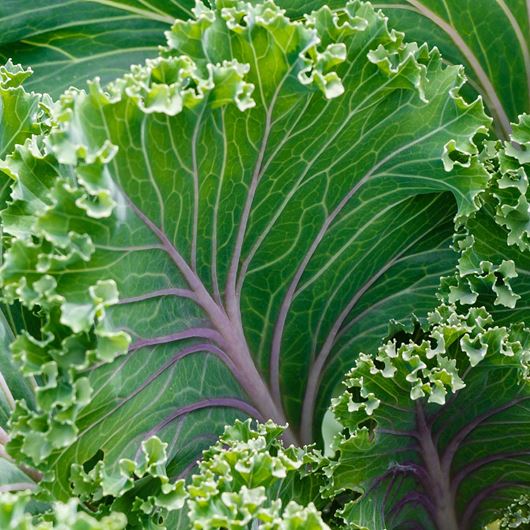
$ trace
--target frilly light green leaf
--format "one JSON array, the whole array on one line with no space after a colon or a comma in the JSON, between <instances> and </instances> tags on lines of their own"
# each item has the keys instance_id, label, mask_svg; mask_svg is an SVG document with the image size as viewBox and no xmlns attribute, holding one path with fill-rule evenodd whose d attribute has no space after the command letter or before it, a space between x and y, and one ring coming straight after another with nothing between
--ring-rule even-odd
<instances>
[{"instance_id":1,"label":"frilly light green leaf","mask_svg":"<svg viewBox=\"0 0 530 530\"><path fill-rule=\"evenodd\" d=\"M523 530L530 528L530 497L527 495L522 495L511 504L504 512L500 522L500 530L507 530L517 528Z\"/></svg>"},{"instance_id":2,"label":"frilly light green leaf","mask_svg":"<svg viewBox=\"0 0 530 530\"><path fill-rule=\"evenodd\" d=\"M66 503L56 503L51 511L42 516L34 517L27 511L27 506L30 500L29 494L22 494L0 493L0 527L4 530L124 530L128 521L123 514L112 514L99 520L80 510L78 501L73 499Z\"/></svg>"},{"instance_id":3,"label":"frilly light green leaf","mask_svg":"<svg viewBox=\"0 0 530 530\"><path fill-rule=\"evenodd\" d=\"M2 213L5 250L0 274L5 302L19 303L42 319L41 329L20 331L11 348L23 374L38 380L35 405L19 402L11 419L9 451L20 461L44 470L43 490L64 501L78 488L104 512L116 494L135 496L133 511L148 513L160 504L174 502L166 486L189 474L200 453L234 418L274 419L279 425L289 423L282 436L289 442L313 442L327 403L359 341L372 348L388 319L433 308L436 279L454 264L447 243L455 222L463 223L476 212L490 177L478 155L475 138L489 126L480 98L468 104L460 95L464 80L461 67L445 66L436 50L407 43L370 4L354 1L335 12L326 7L294 22L272 1L252 2L218 2L212 9L198 2L192 19L175 21L159 58L148 61L105 88L96 79L84 90L68 89L50 111L48 131L25 139L1 166L12 182L9 202ZM417 379L413 390L437 401L459 383L451 364ZM167 445L164 486L157 466L142 470L142 443L155 436ZM149 483L156 489L156 501L149 500Z\"/></svg>"},{"instance_id":4,"label":"frilly light green leaf","mask_svg":"<svg viewBox=\"0 0 530 530\"><path fill-rule=\"evenodd\" d=\"M485 305L501 323L526 322L529 316L524 300L530 290L528 271L530 271L530 194L528 187L530 136L530 118L526 115L521 115L518 122L513 124L513 131L509 141L485 142L480 158L492 176L487 192L482 196L482 205L476 215L468 220L465 227L454 238L455 248L460 254L457 271L454 275L443 280L441 294L443 299L452 303Z\"/></svg>"},{"instance_id":5,"label":"frilly light green leaf","mask_svg":"<svg viewBox=\"0 0 530 530\"><path fill-rule=\"evenodd\" d=\"M250 420L243 422L236 420L236 424L227 427L217 443L203 453L203 458L199 463L199 473L194 475L187 489L189 493L189 517L194 529L210 529L225 528L231 530L251 528L256 525L266 530L329 530L315 504L324 506L319 494L320 482L323 476L319 469L322 456L310 448L284 447L280 439L283 429L270 422L253 427Z\"/></svg>"},{"instance_id":6,"label":"frilly light green leaf","mask_svg":"<svg viewBox=\"0 0 530 530\"><path fill-rule=\"evenodd\" d=\"M128 513L128 528L149 529L166 529L165 522L169 513L183 508L187 495L184 489L184 480L170 481L167 475L167 445L154 436L142 443L141 452L136 461L123 458L119 463L119 469L113 474L109 473L101 460L88 472L79 464L73 464L71 476L74 494L91 506L105 499L115 499L111 504L104 503L100 506L104 513L112 510Z\"/></svg>"},{"instance_id":7,"label":"frilly light green leaf","mask_svg":"<svg viewBox=\"0 0 530 530\"><path fill-rule=\"evenodd\" d=\"M509 504L506 499L515 498L530 487L530 447L528 440L530 401L530 332L520 326L509 328L496 326L491 316L482 308L472 308L465 313L457 313L454 307L443 305L429 315L428 326L423 328L417 323L413 332L395 329L394 337L373 356L362 354L346 380L347 391L333 401L334 414L345 430L335 437L336 458L327 468L330 496L349 493L352 499L341 513L351 528L384 528L391 530L413 523L425 530L481 528L495 519L494 514Z\"/></svg>"}]
</instances>

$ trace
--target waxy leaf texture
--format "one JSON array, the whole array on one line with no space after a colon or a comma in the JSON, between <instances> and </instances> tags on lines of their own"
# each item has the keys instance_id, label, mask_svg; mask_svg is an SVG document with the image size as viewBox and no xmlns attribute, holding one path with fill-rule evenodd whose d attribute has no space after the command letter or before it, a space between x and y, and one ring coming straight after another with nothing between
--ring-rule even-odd
<instances>
[{"instance_id":1,"label":"waxy leaf texture","mask_svg":"<svg viewBox=\"0 0 530 530\"><path fill-rule=\"evenodd\" d=\"M50 487L59 498L69 496L69 466L91 460L98 447L111 476L121 458L133 458L141 442L156 434L169 444L170 471L179 476L232 418L250 416L289 424L286 441L311 441L330 394L363 341L379 334L386 320L434 306L433 292L439 276L454 263L447 247L455 213L460 223L477 208L477 198L489 177L477 158L473 137L489 125L479 100L468 105L457 93L463 81L460 67L442 66L438 52L406 43L370 5L353 2L337 13L324 8L302 21L292 22L271 2L255 5L220 1L215 9L198 6L194 20L175 22L162 55L113 83L106 91L93 81L85 92L72 90L62 96L50 134L30 139L7 159L5 171L15 178L10 204L2 215L8 246L1 273L6 300L20 299L27 308L40 307L46 322L39 337L23 331L12 346L15 357L23 362L25 373L40 376L36 407L20 404L13 419L12 450L30 462L55 470Z\"/></svg>"}]
</instances>

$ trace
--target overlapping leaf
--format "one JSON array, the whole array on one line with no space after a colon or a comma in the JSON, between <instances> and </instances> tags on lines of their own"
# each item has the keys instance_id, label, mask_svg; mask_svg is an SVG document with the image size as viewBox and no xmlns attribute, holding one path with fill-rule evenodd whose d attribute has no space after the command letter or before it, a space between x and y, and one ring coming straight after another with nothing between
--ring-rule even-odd
<instances>
[{"instance_id":1,"label":"overlapping leaf","mask_svg":"<svg viewBox=\"0 0 530 530\"><path fill-rule=\"evenodd\" d=\"M78 502L73 499L66 504L57 503L47 518L34 521L31 515L27 511L30 498L26 495L5 494L0 494L0 526L6 530L121 530L125 528L127 522L124 514L113 514L98 520L78 509Z\"/></svg>"},{"instance_id":2,"label":"overlapping leaf","mask_svg":"<svg viewBox=\"0 0 530 530\"><path fill-rule=\"evenodd\" d=\"M487 0L479 4L472 0L408 0L404 2L397 0L384 0L375 4L381 7L394 25L404 31L409 39L438 46L446 60L454 64L463 64L475 90L482 94L489 111L495 120L495 128L499 136L507 139L511 130L510 122L516 120L519 114L530 111L530 14L527 3L509 0ZM505 56L508 60L498 60Z\"/></svg>"},{"instance_id":3,"label":"overlapping leaf","mask_svg":"<svg viewBox=\"0 0 530 530\"><path fill-rule=\"evenodd\" d=\"M106 90L91 82L87 92L73 90L63 95L51 134L29 140L6 161L5 171L15 178L10 204L2 215L7 246L2 269L4 296L37 310L47 319L39 336L29 330L19 335L12 348L26 375L39 378L35 410L20 403L12 421L11 453L47 469L50 490L59 498L71 495L71 465L86 465L117 484L124 476L119 461L139 459L141 443L156 434L168 444L168 478L186 475L203 447L209 446L222 426L244 415L290 423L285 438L310 440L335 385L360 344L373 345L386 321L432 307L439 276L454 265L448 245L455 213L461 221L474 212L489 176L476 156L473 137L489 125L480 101L468 104L457 94L463 82L461 68L443 66L438 52L404 42L369 5L354 1L336 14L325 8L300 22L292 22L271 2L256 4L219 0L212 10L199 3L193 21L178 21L170 32L164 56L134 69Z\"/></svg>"},{"instance_id":4,"label":"overlapping leaf","mask_svg":"<svg viewBox=\"0 0 530 530\"><path fill-rule=\"evenodd\" d=\"M445 61L454 64L464 64L473 90L483 95L486 104L494 120L495 131L501 138L508 139L511 129L510 122L516 120L519 114L530 111L530 15L528 3L516 0L410 0L374 0L374 6L383 10L393 26L405 32L408 39L418 42L425 42L440 49ZM333 8L343 7L343 0L294 0L284 3L294 16L309 12L325 4Z\"/></svg>"},{"instance_id":5,"label":"overlapping leaf","mask_svg":"<svg viewBox=\"0 0 530 530\"><path fill-rule=\"evenodd\" d=\"M457 314L452 307L442 306L429 316L430 327L426 332L417 326L409 333L403 329L374 356L361 355L345 384L349 388L334 404L335 414L347 431L337 438L338 459L330 468L331 492L356 491L360 496L345 507L343 517L355 528L463 530L480 528L499 518L499 512L530 487L530 440L529 435L530 379L530 333L522 327L507 328L495 326L491 317L483 308L471 308L467 314Z\"/></svg>"},{"instance_id":6,"label":"overlapping leaf","mask_svg":"<svg viewBox=\"0 0 530 530\"><path fill-rule=\"evenodd\" d=\"M231 530L251 528L257 525L265 530L329 530L317 508L321 508L325 503L319 493L323 476L320 469L321 455L310 448L284 447L280 439L283 429L270 422L253 428L249 420L243 423L238 421L232 426L227 427L217 443L205 451L199 466L199 473L194 475L188 489L189 518L195 529L213 529L224 528Z\"/></svg>"},{"instance_id":7,"label":"overlapping leaf","mask_svg":"<svg viewBox=\"0 0 530 530\"><path fill-rule=\"evenodd\" d=\"M527 151L529 147L530 123L527 115L522 115L517 123L513 124L513 131L510 141L485 144L482 158L494 176L479 212L455 238L456 247L461 255L456 274L444 280L442 292L445 299L465 305L474 304L483 304L493 313L498 321L503 323L530 322L527 301L530 291L530 238L529 194L528 187L529 160Z\"/></svg>"},{"instance_id":8,"label":"overlapping leaf","mask_svg":"<svg viewBox=\"0 0 530 530\"><path fill-rule=\"evenodd\" d=\"M28 88L57 96L70 86L78 86L97 75L107 82L126 72L132 64L141 63L148 57L156 56L158 46L164 44L163 32L170 27L175 18L188 18L195 2L191 0L152 0L148 2L140 0L122 0L112 1L90 0L53 1L43 0L5 0L0 5L0 63L9 59L32 67L36 73L27 84Z\"/></svg>"},{"instance_id":9,"label":"overlapping leaf","mask_svg":"<svg viewBox=\"0 0 530 530\"><path fill-rule=\"evenodd\" d=\"M23 466L19 469L6 452L5 447L9 439L8 430L8 420L17 400L23 400L30 408L35 403L30 383L21 374L18 368L13 362L9 347L17 332L24 327L31 327L35 320L18 304L11 306L2 304L0 308L0 491L15 491L34 487L39 474ZM0 160L10 153L17 144L21 144L30 136L41 132L47 128L47 108L50 99L34 93L27 93L21 85L31 72L9 62L0 68ZM9 186L11 178L3 174L0 183L0 203L4 208L10 192Z\"/></svg>"}]
</instances>

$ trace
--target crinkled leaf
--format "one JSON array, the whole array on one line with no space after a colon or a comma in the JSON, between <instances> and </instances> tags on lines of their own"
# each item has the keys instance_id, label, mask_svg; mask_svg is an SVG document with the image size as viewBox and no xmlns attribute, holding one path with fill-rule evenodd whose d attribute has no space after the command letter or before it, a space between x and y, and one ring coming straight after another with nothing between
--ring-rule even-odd
<instances>
[{"instance_id":1,"label":"crinkled leaf","mask_svg":"<svg viewBox=\"0 0 530 530\"><path fill-rule=\"evenodd\" d=\"M292 424L284 435L287 440L312 440L332 391L360 342L373 345L387 320L431 307L439 275L454 265L447 246L455 213L460 223L474 212L489 177L476 155L473 137L490 125L479 100L468 105L458 94L463 81L461 68L443 66L438 52L404 42L369 5L355 1L335 15L327 7L300 22L292 22L271 2L256 5L220 0L213 11L199 3L192 21L178 21L170 32L163 56L133 70L106 90L91 82L87 92L71 90L62 97L50 136L30 140L9 158L6 169L15 177L11 202L2 214L7 246L2 273L5 298L40 310L46 319L39 337L27 331L18 336L12 348L25 373L39 378L36 411L19 404L13 419L12 453L48 469L48 486L60 499L70 496L71 465L98 466L104 475L120 482L124 474L119 462L138 462L141 442L155 435L168 444L167 477L176 478L188 473L201 449L209 445L222 427L237 417L253 416Z\"/></svg>"},{"instance_id":2,"label":"crinkled leaf","mask_svg":"<svg viewBox=\"0 0 530 530\"><path fill-rule=\"evenodd\" d=\"M331 495L348 490L355 499L344 507L343 516L354 528L463 530L480 528L498 518L499 511L530 487L530 440L529 436L530 388L530 331L520 326L509 328L495 326L491 316L482 308L473 308L464 314L456 313L453 307L443 305L429 315L429 327L423 330L418 324L412 333L401 330L373 356L362 354L346 380L347 391L334 401L334 413L345 429L336 439L337 458L328 470Z\"/></svg>"},{"instance_id":3,"label":"crinkled leaf","mask_svg":"<svg viewBox=\"0 0 530 530\"><path fill-rule=\"evenodd\" d=\"M32 93L28 93L22 85L31 75L31 71L9 61L4 65L0 67L0 167L4 167L3 159L12 152L15 146L22 143L33 134L39 133L46 129L46 119L51 101L48 96ZM10 178L5 174L0 179L0 205L5 208L5 202L8 197Z\"/></svg>"},{"instance_id":4,"label":"crinkled leaf","mask_svg":"<svg viewBox=\"0 0 530 530\"><path fill-rule=\"evenodd\" d=\"M510 122L516 120L521 113L530 111L530 9L527 2L516 0L432 0L375 0L374 6L383 10L393 26L405 32L408 39L418 42L426 42L439 48L447 62L454 64L463 64L470 81L470 93L477 92L483 96L487 107L495 120L494 124L496 132L503 138L508 138L511 128ZM333 8L341 8L345 0L286 0L285 5L294 16L309 12L325 4Z\"/></svg>"},{"instance_id":5,"label":"crinkled leaf","mask_svg":"<svg viewBox=\"0 0 530 530\"><path fill-rule=\"evenodd\" d=\"M455 246L460 255L456 273L443 281L442 297L452 303L485 305L495 316L497 321L502 323L517 322L529 322L530 315L525 301L530 291L530 193L528 189L528 176L530 172L530 158L527 153L530 146L530 117L523 114L517 123L513 124L513 133L509 142L486 143L481 157L493 175L488 192L483 197L483 204L476 216L467 222L465 230L455 236Z\"/></svg>"},{"instance_id":6,"label":"crinkled leaf","mask_svg":"<svg viewBox=\"0 0 530 530\"><path fill-rule=\"evenodd\" d=\"M31 71L23 68L8 61L5 65L0 67L0 159L2 159L13 150L14 146L21 143L32 134L39 132L34 123L34 117L38 112L39 96L27 93L21 84L31 75Z\"/></svg>"},{"instance_id":7,"label":"crinkled leaf","mask_svg":"<svg viewBox=\"0 0 530 530\"><path fill-rule=\"evenodd\" d=\"M187 495L184 489L184 480L170 480L166 470L168 445L156 437L152 437L142 442L140 452L136 456L136 461L125 459L119 460L119 473L109 474L105 468L104 463L100 460L87 472L86 465L72 464L71 477L74 494L89 505L93 506L103 501L99 508L102 513L122 512L127 514L128 527L144 530L173 528L164 524L169 516L179 512L183 507Z\"/></svg>"},{"instance_id":8,"label":"crinkled leaf","mask_svg":"<svg viewBox=\"0 0 530 530\"><path fill-rule=\"evenodd\" d=\"M43 515L33 517L29 512L31 498L26 494L14 494L0 493L0 527L4 530L123 530L128 522L123 514L112 514L99 520L80 510L76 499L72 499L66 504L56 503L53 508Z\"/></svg>"},{"instance_id":9,"label":"crinkled leaf","mask_svg":"<svg viewBox=\"0 0 530 530\"><path fill-rule=\"evenodd\" d=\"M15 405L15 400L23 399L31 405L34 400L33 393L29 384L23 377L18 368L13 361L9 346L13 340L16 329L14 319L18 318L14 312L13 308L8 308L4 306L3 310L0 314L0 427L6 429L8 420L12 409ZM7 323L6 316L12 320L12 327Z\"/></svg>"},{"instance_id":10,"label":"crinkled leaf","mask_svg":"<svg viewBox=\"0 0 530 530\"><path fill-rule=\"evenodd\" d=\"M506 509L500 522L500 530L506 530L516 528L523 530L530 528L530 499L528 495L522 495L516 500Z\"/></svg>"},{"instance_id":11,"label":"crinkled leaf","mask_svg":"<svg viewBox=\"0 0 530 530\"><path fill-rule=\"evenodd\" d=\"M285 448L279 438L284 429L269 422L252 428L251 421L242 422L238 421L232 426L227 427L217 443L205 451L199 466L199 473L195 475L187 488L189 495L189 517L195 529L241 529L258 527L267 530L299 529L316 530L329 530L317 508L324 504L319 493L323 475L319 470L321 455L310 448Z\"/></svg>"}]
</instances>

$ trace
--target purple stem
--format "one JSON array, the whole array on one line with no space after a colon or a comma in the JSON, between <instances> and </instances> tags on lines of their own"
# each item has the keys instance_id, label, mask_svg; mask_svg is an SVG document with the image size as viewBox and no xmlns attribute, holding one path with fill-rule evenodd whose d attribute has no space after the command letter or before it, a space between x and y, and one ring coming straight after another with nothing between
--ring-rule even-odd
<instances>
[{"instance_id":1,"label":"purple stem","mask_svg":"<svg viewBox=\"0 0 530 530\"><path fill-rule=\"evenodd\" d=\"M130 207L144 223L160 240L165 251L181 272L191 289L197 303L207 314L213 325L223 337L226 350L223 360L229 359L231 368L241 386L245 390L261 413L264 418L269 418L282 425L287 424L283 408L274 401L269 390L255 364L249 350L243 330L239 308L235 306L235 293L228 297L232 301L228 308L229 315L215 302L196 273L192 270L162 230L143 213L126 194L122 192L124 198ZM298 444L297 437L288 426L284 432L284 438L287 443Z\"/></svg>"},{"instance_id":2,"label":"purple stem","mask_svg":"<svg viewBox=\"0 0 530 530\"><path fill-rule=\"evenodd\" d=\"M468 530L471 526L472 521L481 503L498 490L507 488L520 486L522 483L505 481L507 482L498 482L483 489L473 497L473 499L469 502L463 515L459 526L460 530Z\"/></svg>"},{"instance_id":3,"label":"purple stem","mask_svg":"<svg viewBox=\"0 0 530 530\"><path fill-rule=\"evenodd\" d=\"M211 259L210 267L211 273L211 279L214 299L221 308L223 304L220 291L218 273L218 233L219 207L221 200L222 187L225 179L228 150L228 141L226 133L225 114L225 107L220 109L221 117L221 121L222 131L221 136L223 139L223 156L222 167L219 173L218 178L217 191L212 213L212 224L210 245Z\"/></svg>"},{"instance_id":4,"label":"purple stem","mask_svg":"<svg viewBox=\"0 0 530 530\"><path fill-rule=\"evenodd\" d=\"M194 295L192 291L186 289L172 288L162 289L153 291L139 295L125 298L119 300L118 304L121 305L147 300L159 297L168 296L174 296L184 298L189 298L194 299Z\"/></svg>"},{"instance_id":5,"label":"purple stem","mask_svg":"<svg viewBox=\"0 0 530 530\"><path fill-rule=\"evenodd\" d=\"M416 401L416 413L419 449L425 468L428 477L428 481L431 486L427 491L433 506L432 516L437 529L440 530L459 530L455 507L455 499L451 492L449 474L443 471L437 447L434 443L431 430L426 420L424 411L421 403Z\"/></svg>"},{"instance_id":6,"label":"purple stem","mask_svg":"<svg viewBox=\"0 0 530 530\"><path fill-rule=\"evenodd\" d=\"M405 495L402 499L395 504L390 511L390 514L394 515L398 515L401 510L408 504L418 504L425 508L429 514L433 515L434 511L434 507L430 499L429 499L423 494L415 491L411 491Z\"/></svg>"},{"instance_id":7,"label":"purple stem","mask_svg":"<svg viewBox=\"0 0 530 530\"><path fill-rule=\"evenodd\" d=\"M26 465L22 463L17 463L5 450L3 446L0 446L0 457L15 465L17 467L26 475L37 483L41 481L44 475L38 470Z\"/></svg>"},{"instance_id":8,"label":"purple stem","mask_svg":"<svg viewBox=\"0 0 530 530\"><path fill-rule=\"evenodd\" d=\"M228 273L226 289L227 296L236 297L236 286L237 274L240 262L242 247L250 215L253 200L260 180L262 175L261 170L271 128L272 110L272 104L266 114L266 120L264 134L254 169L239 225L236 241ZM226 302L227 308L230 304L228 298Z\"/></svg>"},{"instance_id":9,"label":"purple stem","mask_svg":"<svg viewBox=\"0 0 530 530\"><path fill-rule=\"evenodd\" d=\"M169 343L190 338L196 338L209 339L221 345L223 344L223 338L217 331L210 328L190 328L183 331L164 336L160 336L151 338L140 339L131 344L128 351L131 352L135 351L143 347Z\"/></svg>"},{"instance_id":10,"label":"purple stem","mask_svg":"<svg viewBox=\"0 0 530 530\"><path fill-rule=\"evenodd\" d=\"M9 436L5 430L0 426L0 445L4 445L8 443L10 439Z\"/></svg>"},{"instance_id":11,"label":"purple stem","mask_svg":"<svg viewBox=\"0 0 530 530\"><path fill-rule=\"evenodd\" d=\"M273 123L272 116L277 100L285 82L297 63L293 63L277 86L267 107L263 92L261 92L263 106L266 107L264 130L259 150L254 167L250 184L239 225L238 231L228 273L226 285L226 303L229 313L237 310L238 314L240 309L236 306L239 300L237 285L238 281L237 277L241 259L244 239L250 217L252 207L257 189L263 175L268 165L268 162L264 164L264 158L268 145ZM275 403L280 407L282 406L281 401ZM239 278L242 286L243 278Z\"/></svg>"},{"instance_id":12,"label":"purple stem","mask_svg":"<svg viewBox=\"0 0 530 530\"><path fill-rule=\"evenodd\" d=\"M455 418L447 414L447 410L455 403L461 394L461 390L457 390L446 402L444 406L438 408L437 411L428 418L428 422L434 432L435 423L441 418L445 418L440 427L436 427L436 431L434 434L435 443L438 443L440 436L455 422ZM469 373L472 369L472 367L468 366L460 377L465 381ZM458 414L462 414L462 410L465 413L464 407L458 407Z\"/></svg>"},{"instance_id":13,"label":"purple stem","mask_svg":"<svg viewBox=\"0 0 530 530\"><path fill-rule=\"evenodd\" d=\"M384 474L376 478L367 491L366 495L371 492L381 485L388 477L391 477L390 486L394 485L396 476L410 476L418 479L425 489L428 490L430 486L428 474L424 468L415 463L409 462L401 464L397 463L393 464Z\"/></svg>"},{"instance_id":14,"label":"purple stem","mask_svg":"<svg viewBox=\"0 0 530 530\"><path fill-rule=\"evenodd\" d=\"M223 351L211 344L206 343L191 346L183 349L177 353L162 365L155 373L150 375L148 379L127 396L120 401L110 410L84 430L79 436L82 436L115 412L145 389L149 385L154 381L166 370L185 357L192 354L202 352L208 352L217 356L227 364L237 377L237 369Z\"/></svg>"},{"instance_id":15,"label":"purple stem","mask_svg":"<svg viewBox=\"0 0 530 530\"><path fill-rule=\"evenodd\" d=\"M127 194L122 193L127 203L134 212L142 221L158 238L161 242L164 250L175 264L180 271L191 288L193 293L197 297L197 301L208 314L219 311L218 307L208 294L201 281L195 273L190 267L162 230L148 217L144 214L128 196Z\"/></svg>"},{"instance_id":16,"label":"purple stem","mask_svg":"<svg viewBox=\"0 0 530 530\"><path fill-rule=\"evenodd\" d=\"M408 437L417 439L419 435L417 431L416 430L406 431L395 430L395 429L378 428L377 431L382 434L384 434L396 436Z\"/></svg>"},{"instance_id":17,"label":"purple stem","mask_svg":"<svg viewBox=\"0 0 530 530\"><path fill-rule=\"evenodd\" d=\"M279 370L279 359L283 334L288 313L295 296L295 292L308 264L332 223L356 192L366 181L366 176L358 182L342 200L331 214L326 219L317 235L302 260L294 276L284 297L275 326L273 336L270 360L270 380L274 399L277 401L281 399L280 379Z\"/></svg>"},{"instance_id":18,"label":"purple stem","mask_svg":"<svg viewBox=\"0 0 530 530\"><path fill-rule=\"evenodd\" d=\"M197 269L197 242L199 218L199 172L197 160L197 141L204 112L204 106L195 125L191 144L192 158L193 193L193 215L192 234L191 257L191 268L195 273Z\"/></svg>"},{"instance_id":19,"label":"purple stem","mask_svg":"<svg viewBox=\"0 0 530 530\"><path fill-rule=\"evenodd\" d=\"M458 432L447 446L442 456L442 467L445 472L449 473L454 457L464 439L468 436L487 419L508 409L526 400L530 399L530 396L527 396L515 399L503 405L486 412L476 418Z\"/></svg>"},{"instance_id":20,"label":"purple stem","mask_svg":"<svg viewBox=\"0 0 530 530\"><path fill-rule=\"evenodd\" d=\"M530 456L530 451L514 451L512 452L503 452L486 456L468 464L459 471L452 479L452 490L455 495L462 481L467 478L475 471L489 464L500 460L511 459L526 456Z\"/></svg>"},{"instance_id":21,"label":"purple stem","mask_svg":"<svg viewBox=\"0 0 530 530\"><path fill-rule=\"evenodd\" d=\"M180 407L165 418L149 431L145 434L145 439L150 438L173 421L194 411L209 408L219 407L230 408L234 408L240 410L246 414L263 422L263 418L257 409L256 409L246 402L238 398L226 397L221 397L219 398L208 398L201 401Z\"/></svg>"},{"instance_id":22,"label":"purple stem","mask_svg":"<svg viewBox=\"0 0 530 530\"><path fill-rule=\"evenodd\" d=\"M4 395L7 403L9 407L13 410L15 409L16 403L15 405L15 400L7 383L4 377L0 371L0 390Z\"/></svg>"},{"instance_id":23,"label":"purple stem","mask_svg":"<svg viewBox=\"0 0 530 530\"><path fill-rule=\"evenodd\" d=\"M21 463L22 464L17 464L17 466L20 470L37 483L41 481L43 479L43 475L40 471L36 469Z\"/></svg>"},{"instance_id":24,"label":"purple stem","mask_svg":"<svg viewBox=\"0 0 530 530\"><path fill-rule=\"evenodd\" d=\"M460 389L454 393L446 400L445 404L441 407L433 414L428 418L428 424L433 427L438 419L446 414L446 409L452 405L456 400L460 393ZM439 431L444 431L445 429L443 428Z\"/></svg>"},{"instance_id":25,"label":"purple stem","mask_svg":"<svg viewBox=\"0 0 530 530\"><path fill-rule=\"evenodd\" d=\"M340 314L331 329L319 353L310 368L302 409L301 436L302 440L306 443L310 443L313 437L312 426L314 414L314 410L320 382L321 375L335 342L337 336L345 320L357 303L379 278L391 268L395 263L416 241L406 247L387 263L364 284L356 293Z\"/></svg>"},{"instance_id":26,"label":"purple stem","mask_svg":"<svg viewBox=\"0 0 530 530\"><path fill-rule=\"evenodd\" d=\"M283 300L275 327L273 336L270 360L270 378L273 397L277 402L281 397L279 365L281 344L288 312L296 294L298 284L310 260L335 219L360 188L385 164L401 153L426 140L438 132L441 128L436 128L427 134L401 146L384 157L371 167L343 198L324 222L320 230L303 259L294 276ZM334 326L314 364L311 368L303 404L301 434L302 441L312 441L312 424L314 409L320 376L336 336L343 322L355 304L357 300L351 300L348 311L344 310L339 317L340 324ZM387 269L409 248L407 247L388 265Z\"/></svg>"},{"instance_id":27,"label":"purple stem","mask_svg":"<svg viewBox=\"0 0 530 530\"><path fill-rule=\"evenodd\" d=\"M21 483L14 483L0 486L0 492L4 492L19 491L30 489L31 490L35 489L36 485L33 483L19 482Z\"/></svg>"}]
</instances>

